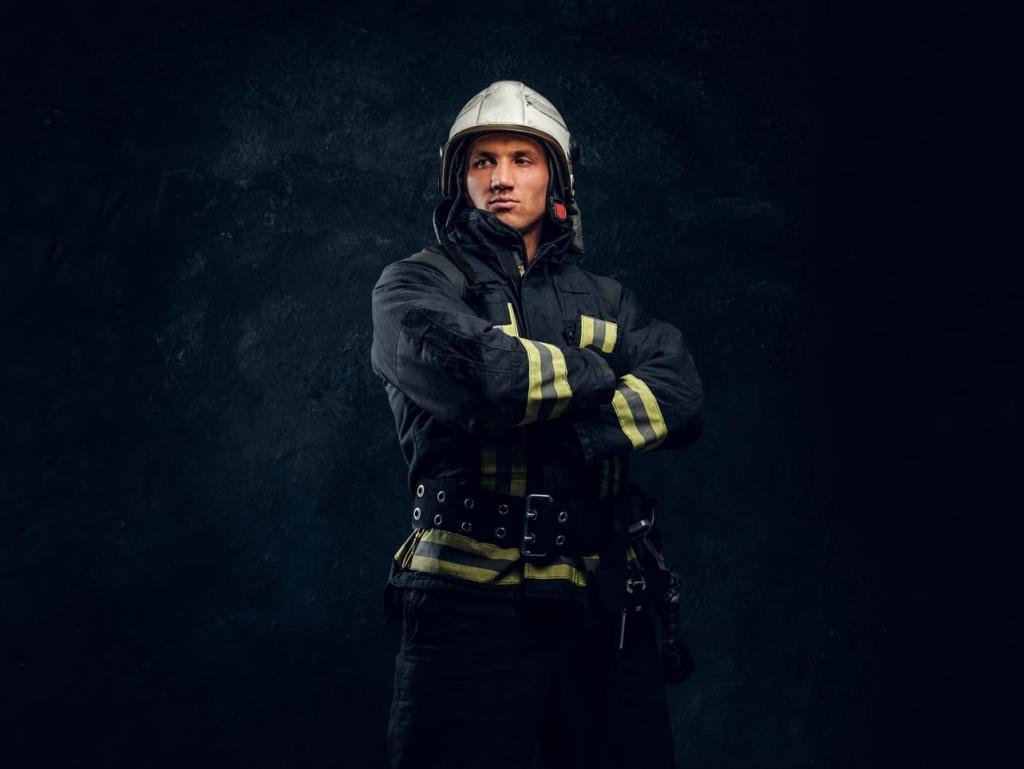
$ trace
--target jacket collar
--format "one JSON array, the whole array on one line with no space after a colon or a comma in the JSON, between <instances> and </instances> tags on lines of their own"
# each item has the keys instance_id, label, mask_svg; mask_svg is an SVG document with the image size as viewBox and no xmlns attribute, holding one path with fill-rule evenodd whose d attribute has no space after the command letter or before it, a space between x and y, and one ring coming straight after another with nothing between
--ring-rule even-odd
<instances>
[{"instance_id":1,"label":"jacket collar","mask_svg":"<svg viewBox=\"0 0 1024 769\"><path fill-rule=\"evenodd\" d=\"M486 261L507 272L504 266L506 260L498 257L502 254L516 254L515 259L525 261L525 245L519 232L488 212L462 205L459 199L446 199L435 208L433 219L435 234L439 243L453 256L457 254ZM539 246L535 263L542 261L560 262L566 258L574 237L573 229L565 227L546 226L545 238Z\"/></svg>"}]
</instances>

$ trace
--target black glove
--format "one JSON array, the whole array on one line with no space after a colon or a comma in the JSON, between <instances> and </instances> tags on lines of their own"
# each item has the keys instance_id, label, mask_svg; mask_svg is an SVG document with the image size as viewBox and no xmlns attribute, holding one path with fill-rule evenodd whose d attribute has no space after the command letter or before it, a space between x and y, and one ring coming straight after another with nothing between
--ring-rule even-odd
<instances>
[{"instance_id":1,"label":"black glove","mask_svg":"<svg viewBox=\"0 0 1024 769\"><path fill-rule=\"evenodd\" d=\"M593 352L601 357L608 364L616 378L620 378L625 375L631 373L632 369L632 362L635 356L635 349L631 348L620 339L616 344L613 350L609 353L604 352L600 349L594 346L588 346L584 348Z\"/></svg>"},{"instance_id":2,"label":"black glove","mask_svg":"<svg viewBox=\"0 0 1024 769\"><path fill-rule=\"evenodd\" d=\"M568 466L581 466L583 462L583 451L575 429L571 421L563 417L553 420L538 421L528 426L527 431L530 456L543 464L552 460Z\"/></svg>"}]
</instances>

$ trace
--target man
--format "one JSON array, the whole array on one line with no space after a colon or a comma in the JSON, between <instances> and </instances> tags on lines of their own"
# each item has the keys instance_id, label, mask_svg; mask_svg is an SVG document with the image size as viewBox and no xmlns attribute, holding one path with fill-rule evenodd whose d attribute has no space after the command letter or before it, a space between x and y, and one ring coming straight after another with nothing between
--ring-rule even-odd
<instances>
[{"instance_id":1,"label":"man","mask_svg":"<svg viewBox=\"0 0 1024 769\"><path fill-rule=\"evenodd\" d=\"M569 131L555 105L522 83L501 80L473 97L458 115L442 149L440 185L444 199L434 212L438 245L387 267L374 289L372 365L384 382L409 470L413 532L395 556L386 596L403 625L389 733L392 767L529 768L537 750L550 767L672 767L674 762L654 623L642 595L656 574L639 570L644 524L630 504L629 461L632 452L686 446L701 433L701 384L679 330L646 316L634 296L614 280L590 274L574 264L583 247L574 195Z\"/></svg>"}]
</instances>

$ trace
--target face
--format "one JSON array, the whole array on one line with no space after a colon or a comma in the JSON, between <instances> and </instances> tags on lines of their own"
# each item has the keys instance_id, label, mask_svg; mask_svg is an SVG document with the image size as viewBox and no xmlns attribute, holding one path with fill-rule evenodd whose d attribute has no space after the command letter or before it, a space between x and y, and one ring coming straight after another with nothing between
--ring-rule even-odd
<instances>
[{"instance_id":1,"label":"face","mask_svg":"<svg viewBox=\"0 0 1024 769\"><path fill-rule=\"evenodd\" d=\"M507 132L484 134L472 141L467 149L466 194L474 207L491 213L521 233L529 245L538 243L546 213L549 176L547 153L539 141L522 134Z\"/></svg>"}]
</instances>

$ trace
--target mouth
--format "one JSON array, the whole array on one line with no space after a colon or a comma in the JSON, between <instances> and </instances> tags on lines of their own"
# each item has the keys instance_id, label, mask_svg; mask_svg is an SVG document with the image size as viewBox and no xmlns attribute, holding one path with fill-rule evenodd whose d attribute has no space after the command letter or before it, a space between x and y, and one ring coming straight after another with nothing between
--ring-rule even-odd
<instances>
[{"instance_id":1,"label":"mouth","mask_svg":"<svg viewBox=\"0 0 1024 769\"><path fill-rule=\"evenodd\" d=\"M492 200L490 202L491 209L496 212L510 210L519 202L510 198L500 197Z\"/></svg>"}]
</instances>

